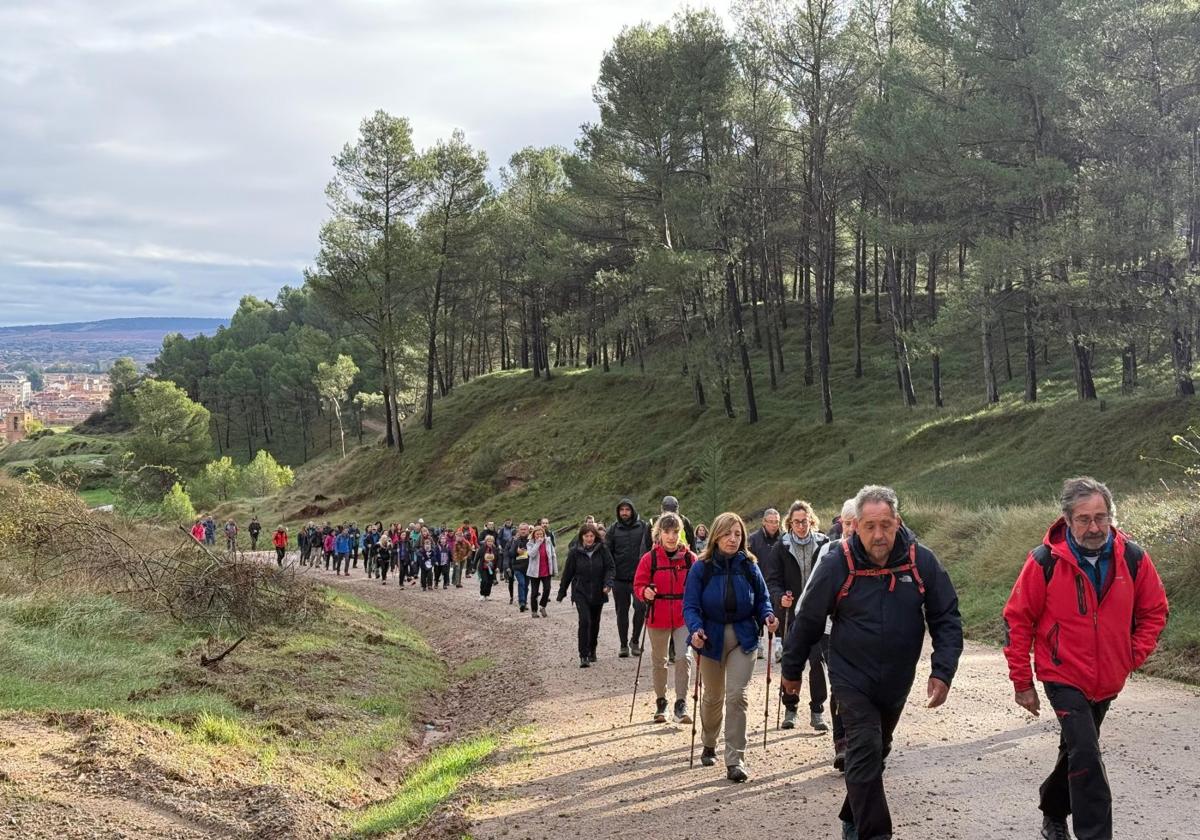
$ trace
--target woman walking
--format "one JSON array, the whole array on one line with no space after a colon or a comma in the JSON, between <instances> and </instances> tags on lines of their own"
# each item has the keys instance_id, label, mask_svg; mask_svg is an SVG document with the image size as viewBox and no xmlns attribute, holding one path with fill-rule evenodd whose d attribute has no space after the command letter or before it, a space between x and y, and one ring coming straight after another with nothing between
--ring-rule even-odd
<instances>
[{"instance_id":1,"label":"woman walking","mask_svg":"<svg viewBox=\"0 0 1200 840\"><path fill-rule=\"evenodd\" d=\"M528 554L529 604L531 614L536 618L539 614L538 602L540 589L540 617L547 617L546 607L550 597L550 580L557 572L557 559L554 543L547 538L545 529L541 524L534 526L527 548Z\"/></svg>"},{"instance_id":2,"label":"woman walking","mask_svg":"<svg viewBox=\"0 0 1200 840\"><path fill-rule=\"evenodd\" d=\"M633 584L634 595L647 604L647 632L650 638L652 675L656 699L655 723L666 722L668 675L672 641L676 650L686 653L674 659L674 695L673 719L676 723L689 724L693 721L687 711L687 700L692 679L693 657L688 648L688 632L683 615L683 595L688 572L697 557L681 542L682 520L676 513L666 512L657 519L652 535L653 546L639 561Z\"/></svg>"},{"instance_id":3,"label":"woman walking","mask_svg":"<svg viewBox=\"0 0 1200 840\"><path fill-rule=\"evenodd\" d=\"M282 567L288 544L288 535L284 526L280 525L277 528L273 536L273 545L275 549L277 558L277 566Z\"/></svg>"},{"instance_id":4,"label":"woman walking","mask_svg":"<svg viewBox=\"0 0 1200 840\"><path fill-rule=\"evenodd\" d=\"M746 548L746 530L742 519L734 512L721 513L714 521L708 546L688 572L684 594L684 618L689 631L691 644L700 654L700 674L703 686L700 715L703 734L702 765L711 766L716 763L716 741L725 717L725 763L729 781L745 782L749 777L744 764L748 704L747 687L754 670L760 626L773 633L777 624L765 582L755 558Z\"/></svg>"},{"instance_id":5,"label":"woman walking","mask_svg":"<svg viewBox=\"0 0 1200 840\"><path fill-rule=\"evenodd\" d=\"M703 523L699 523L694 530L695 544L691 549L698 555L705 549L709 540L708 527Z\"/></svg>"},{"instance_id":6,"label":"woman walking","mask_svg":"<svg viewBox=\"0 0 1200 840\"><path fill-rule=\"evenodd\" d=\"M593 524L585 524L581 529L574 546L570 549L563 569L556 601L562 602L570 585L571 599L578 611L578 648L581 669L595 662L601 613L611 591L615 573L614 561L606 546L601 541L598 530Z\"/></svg>"},{"instance_id":7,"label":"woman walking","mask_svg":"<svg viewBox=\"0 0 1200 840\"><path fill-rule=\"evenodd\" d=\"M487 534L475 557L474 565L479 575L480 589L480 599L484 601L490 600L491 589L495 581L500 559L500 551L492 534Z\"/></svg>"},{"instance_id":8,"label":"woman walking","mask_svg":"<svg viewBox=\"0 0 1200 840\"><path fill-rule=\"evenodd\" d=\"M420 581L422 591L429 591L433 586L434 571L437 560L436 556L437 552L431 539L426 538L421 547L416 552L416 562L419 567Z\"/></svg>"}]
</instances>

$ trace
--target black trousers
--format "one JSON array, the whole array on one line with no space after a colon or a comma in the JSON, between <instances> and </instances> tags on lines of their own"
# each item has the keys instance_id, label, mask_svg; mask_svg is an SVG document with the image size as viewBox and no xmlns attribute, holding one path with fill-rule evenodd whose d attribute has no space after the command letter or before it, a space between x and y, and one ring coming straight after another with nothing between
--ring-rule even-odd
<instances>
[{"instance_id":1,"label":"black trousers","mask_svg":"<svg viewBox=\"0 0 1200 840\"><path fill-rule=\"evenodd\" d=\"M1099 731L1113 698L1095 703L1089 702L1082 692L1068 685L1048 682L1043 686L1061 727L1059 751L1055 767L1040 787L1040 808L1046 816L1064 819L1071 815L1077 840L1111 840L1113 835L1112 800L1109 785L1099 746Z\"/></svg>"},{"instance_id":2,"label":"black trousers","mask_svg":"<svg viewBox=\"0 0 1200 840\"><path fill-rule=\"evenodd\" d=\"M643 602L633 597L633 582L616 580L613 586L613 592L619 638L621 647L626 647L631 640L636 644L641 637L642 627L645 619L646 607ZM629 636L629 615L631 603L633 607L633 616L632 637Z\"/></svg>"},{"instance_id":3,"label":"black trousers","mask_svg":"<svg viewBox=\"0 0 1200 840\"><path fill-rule=\"evenodd\" d=\"M490 597L491 590L494 582L494 571L489 568L483 568L479 570L480 592L481 596L486 597Z\"/></svg>"},{"instance_id":4,"label":"black trousers","mask_svg":"<svg viewBox=\"0 0 1200 840\"><path fill-rule=\"evenodd\" d=\"M579 657L584 658L594 656L596 651L603 603L593 605L577 601L576 606L578 614L578 645Z\"/></svg>"},{"instance_id":5,"label":"black trousers","mask_svg":"<svg viewBox=\"0 0 1200 840\"><path fill-rule=\"evenodd\" d=\"M284 557L286 552L286 548L276 547L277 559L277 564L281 567L283 564Z\"/></svg>"},{"instance_id":6,"label":"black trousers","mask_svg":"<svg viewBox=\"0 0 1200 840\"><path fill-rule=\"evenodd\" d=\"M540 598L540 606L544 608L548 603L550 598L551 580L550 576L544 577L535 577L531 576L528 578L529 586L529 604L531 609L536 609L539 602L539 587L541 591Z\"/></svg>"},{"instance_id":7,"label":"black trousers","mask_svg":"<svg viewBox=\"0 0 1200 840\"><path fill-rule=\"evenodd\" d=\"M883 784L883 762L891 750L893 734L903 711L903 704L897 707L882 706L861 692L844 687L836 690L847 739L845 774L847 794L839 816L844 821L853 823L861 840L873 840L892 837L892 822Z\"/></svg>"}]
</instances>

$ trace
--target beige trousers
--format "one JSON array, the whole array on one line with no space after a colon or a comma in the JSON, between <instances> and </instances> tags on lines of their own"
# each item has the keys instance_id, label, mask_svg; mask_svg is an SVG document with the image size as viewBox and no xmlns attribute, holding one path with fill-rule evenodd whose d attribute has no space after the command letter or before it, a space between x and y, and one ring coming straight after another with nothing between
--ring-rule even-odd
<instances>
[{"instance_id":1,"label":"beige trousers","mask_svg":"<svg viewBox=\"0 0 1200 840\"><path fill-rule=\"evenodd\" d=\"M692 649L688 644L688 631L686 625L671 630L663 628L647 628L651 646L651 660L655 697L666 698L669 669L669 654L670 642L673 636L675 642L676 658L674 665L675 700L688 700L692 675Z\"/></svg>"},{"instance_id":2,"label":"beige trousers","mask_svg":"<svg viewBox=\"0 0 1200 840\"><path fill-rule=\"evenodd\" d=\"M707 656L699 656L703 687L700 712L704 746L715 749L718 735L721 729L723 713L725 720L725 766L742 765L745 751L748 703L747 687L753 673L756 659L756 651L747 653L740 648L733 625L725 625L723 659L719 662Z\"/></svg>"}]
</instances>

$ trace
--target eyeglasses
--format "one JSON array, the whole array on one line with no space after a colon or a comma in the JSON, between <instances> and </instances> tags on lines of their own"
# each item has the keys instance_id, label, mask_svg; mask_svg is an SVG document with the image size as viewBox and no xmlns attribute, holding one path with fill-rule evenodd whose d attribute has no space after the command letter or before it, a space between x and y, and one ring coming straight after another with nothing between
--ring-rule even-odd
<instances>
[{"instance_id":1,"label":"eyeglasses","mask_svg":"<svg viewBox=\"0 0 1200 840\"><path fill-rule=\"evenodd\" d=\"M1093 524L1098 527L1102 528L1108 526L1111 521L1111 517L1107 512L1093 516L1076 516L1072 517L1073 523L1079 527L1090 528Z\"/></svg>"}]
</instances>

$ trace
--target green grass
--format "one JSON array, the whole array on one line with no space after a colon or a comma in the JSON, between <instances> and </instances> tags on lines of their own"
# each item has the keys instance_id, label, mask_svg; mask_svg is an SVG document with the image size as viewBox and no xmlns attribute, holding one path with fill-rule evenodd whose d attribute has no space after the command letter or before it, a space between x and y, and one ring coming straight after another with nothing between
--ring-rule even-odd
<instances>
[{"instance_id":1,"label":"green grass","mask_svg":"<svg viewBox=\"0 0 1200 840\"><path fill-rule=\"evenodd\" d=\"M57 464L67 461L76 463L99 458L125 450L124 435L83 435L71 432L45 436L37 440L27 440L0 449L0 465L14 466L31 464L40 458L49 458Z\"/></svg>"},{"instance_id":2,"label":"green grass","mask_svg":"<svg viewBox=\"0 0 1200 840\"><path fill-rule=\"evenodd\" d=\"M386 802L374 805L352 818L351 831L353 837L371 837L416 826L425 820L441 804L453 796L467 777L484 763L497 747L497 740L491 736L481 736L442 747L434 751L427 760L409 774L396 794Z\"/></svg>"},{"instance_id":3,"label":"green grass","mask_svg":"<svg viewBox=\"0 0 1200 840\"><path fill-rule=\"evenodd\" d=\"M105 487L79 491L79 494L90 507L96 507L113 504L115 503L116 497L114 491L110 488Z\"/></svg>"}]
</instances>

